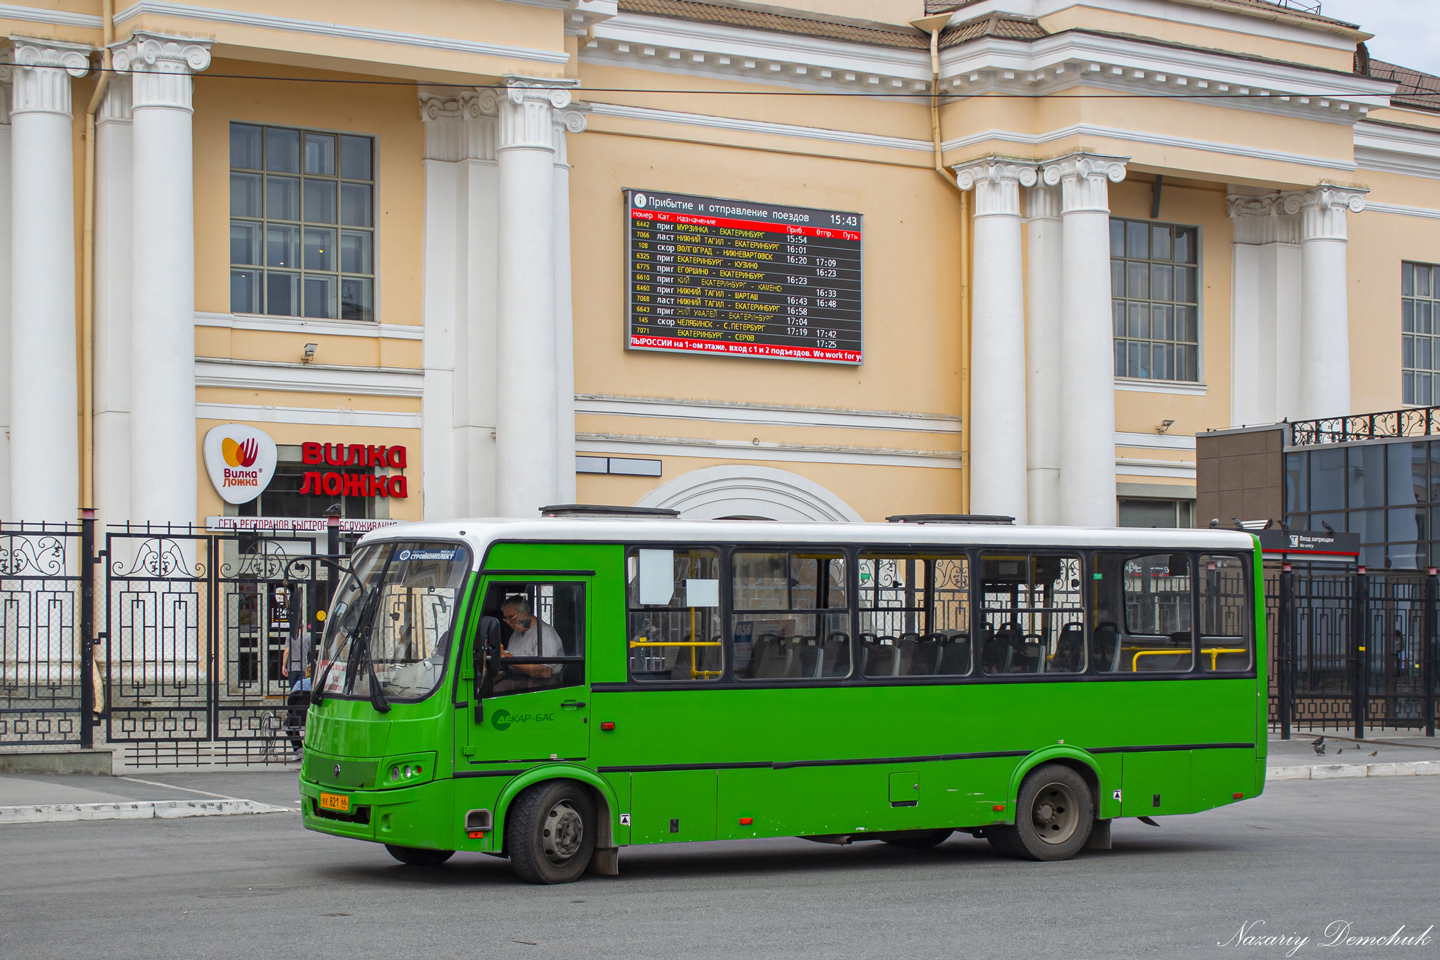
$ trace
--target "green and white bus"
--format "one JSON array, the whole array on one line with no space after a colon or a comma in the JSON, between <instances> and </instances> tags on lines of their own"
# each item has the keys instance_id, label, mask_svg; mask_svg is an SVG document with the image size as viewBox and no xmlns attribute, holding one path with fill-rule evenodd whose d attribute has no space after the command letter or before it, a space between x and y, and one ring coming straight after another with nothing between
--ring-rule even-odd
<instances>
[{"instance_id":1,"label":"green and white bus","mask_svg":"<svg viewBox=\"0 0 1440 960\"><path fill-rule=\"evenodd\" d=\"M961 830L1018 859L1056 860L1108 845L1112 819L1192 813L1258 795L1264 786L1267 715L1261 561L1255 537L1236 531L1048 528L1010 525L793 523L563 517L408 524L377 531L361 540L336 588L318 657L300 782L305 827L382 844L402 863L434 866L461 850L505 856L526 881L552 883L618 872L619 849L630 845L783 836L838 843L872 840L927 849Z\"/></svg>"}]
</instances>

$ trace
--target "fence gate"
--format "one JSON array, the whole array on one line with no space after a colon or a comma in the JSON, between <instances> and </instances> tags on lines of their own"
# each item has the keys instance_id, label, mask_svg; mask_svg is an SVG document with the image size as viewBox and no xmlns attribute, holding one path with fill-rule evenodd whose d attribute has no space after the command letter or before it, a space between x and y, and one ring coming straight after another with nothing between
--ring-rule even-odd
<instances>
[{"instance_id":1,"label":"fence gate","mask_svg":"<svg viewBox=\"0 0 1440 960\"><path fill-rule=\"evenodd\" d=\"M313 622L320 571L313 538L251 533L210 534L186 527L118 528L106 535L103 655L105 737L113 745L128 745L133 762L143 765L244 762L280 758L289 686L280 653L293 636L309 642L302 625Z\"/></svg>"},{"instance_id":2,"label":"fence gate","mask_svg":"<svg viewBox=\"0 0 1440 960\"><path fill-rule=\"evenodd\" d=\"M0 746L31 745L87 745L89 731L84 721L90 715L88 699L94 688L85 678L90 666L83 638L90 636L90 625L85 618L92 523L81 524L0 524Z\"/></svg>"},{"instance_id":3,"label":"fence gate","mask_svg":"<svg viewBox=\"0 0 1440 960\"><path fill-rule=\"evenodd\" d=\"M1416 571L1353 572L1307 568L1265 571L1267 626L1271 655L1269 724L1285 738L1293 730L1305 731L1353 729L1359 738L1368 731L1405 731L1434 735L1436 708L1437 577Z\"/></svg>"}]
</instances>

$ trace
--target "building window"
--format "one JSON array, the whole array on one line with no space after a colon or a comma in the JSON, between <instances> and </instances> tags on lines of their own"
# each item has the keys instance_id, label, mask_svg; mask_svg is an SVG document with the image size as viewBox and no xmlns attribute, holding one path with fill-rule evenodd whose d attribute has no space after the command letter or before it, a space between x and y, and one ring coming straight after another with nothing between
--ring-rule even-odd
<instances>
[{"instance_id":1,"label":"building window","mask_svg":"<svg viewBox=\"0 0 1440 960\"><path fill-rule=\"evenodd\" d=\"M1135 498L1117 497L1118 527L1130 527L1191 528L1193 524L1193 501L1186 499L1172 500L1168 499Z\"/></svg>"},{"instance_id":2,"label":"building window","mask_svg":"<svg viewBox=\"0 0 1440 960\"><path fill-rule=\"evenodd\" d=\"M1402 264L1402 399L1405 404L1428 405L1435 403L1440 391L1435 385L1435 377L1440 374L1440 350L1435 342L1440 331L1436 329L1436 320L1440 313L1440 266L1407 262Z\"/></svg>"},{"instance_id":3,"label":"building window","mask_svg":"<svg viewBox=\"0 0 1440 960\"><path fill-rule=\"evenodd\" d=\"M231 311L239 313L367 321L374 320L374 198L373 141L372 137L239 123L230 124L231 159Z\"/></svg>"},{"instance_id":4,"label":"building window","mask_svg":"<svg viewBox=\"0 0 1440 960\"><path fill-rule=\"evenodd\" d=\"M1198 283L1198 231L1194 227L1112 218L1110 222L1115 363L1115 376L1176 381L1198 381Z\"/></svg>"}]
</instances>

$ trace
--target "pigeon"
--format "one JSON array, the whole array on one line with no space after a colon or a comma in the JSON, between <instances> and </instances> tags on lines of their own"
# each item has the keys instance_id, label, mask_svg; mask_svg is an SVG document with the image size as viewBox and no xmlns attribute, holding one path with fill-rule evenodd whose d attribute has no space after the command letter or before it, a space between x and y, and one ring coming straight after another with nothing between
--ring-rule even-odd
<instances>
[{"instance_id":1,"label":"pigeon","mask_svg":"<svg viewBox=\"0 0 1440 960\"><path fill-rule=\"evenodd\" d=\"M1322 736L1312 741L1312 747L1317 755L1324 755L1326 752L1325 738Z\"/></svg>"}]
</instances>

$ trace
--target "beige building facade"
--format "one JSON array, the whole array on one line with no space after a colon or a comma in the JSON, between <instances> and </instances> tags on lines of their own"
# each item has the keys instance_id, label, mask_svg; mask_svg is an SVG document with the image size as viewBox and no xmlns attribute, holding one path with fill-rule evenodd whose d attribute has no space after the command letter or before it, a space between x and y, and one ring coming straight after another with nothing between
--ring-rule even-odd
<instances>
[{"instance_id":1,"label":"beige building facade","mask_svg":"<svg viewBox=\"0 0 1440 960\"><path fill-rule=\"evenodd\" d=\"M911 513L1006 514L1031 523L1191 525L1197 431L1437 403L1440 260L1440 91L1439 80L1369 59L1364 30L1291 3L1250 0L793 0L788 8L715 0L416 0L403 4L229 4L61 0L0 6L7 46L0 168L0 517L65 521L87 506L105 523L320 517L334 502L353 521L533 514L541 505L572 502L674 507L688 516L870 520ZM712 198L726 208L819 210L864 220L856 311L839 310L806 252L759 339L788 345L821 343L842 312L861 343L860 363L634 347L636 193ZM709 287L723 320L739 316L739 283ZM674 336L705 337L691 310Z\"/></svg>"}]
</instances>

